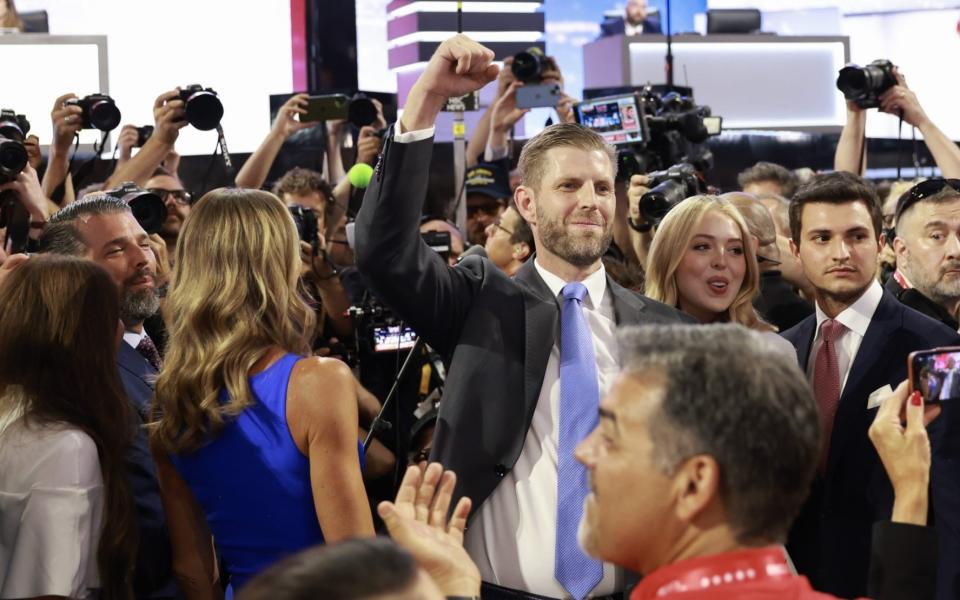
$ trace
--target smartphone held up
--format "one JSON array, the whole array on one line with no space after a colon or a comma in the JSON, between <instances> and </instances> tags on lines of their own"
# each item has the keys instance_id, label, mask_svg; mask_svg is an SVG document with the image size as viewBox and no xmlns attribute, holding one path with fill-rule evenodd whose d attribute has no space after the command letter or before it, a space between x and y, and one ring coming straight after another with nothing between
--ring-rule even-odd
<instances>
[{"instance_id":1,"label":"smartphone held up","mask_svg":"<svg viewBox=\"0 0 960 600\"><path fill-rule=\"evenodd\" d=\"M960 399L960 347L944 347L910 353L908 361L908 367L910 386L910 391L920 391L927 404Z\"/></svg>"}]
</instances>

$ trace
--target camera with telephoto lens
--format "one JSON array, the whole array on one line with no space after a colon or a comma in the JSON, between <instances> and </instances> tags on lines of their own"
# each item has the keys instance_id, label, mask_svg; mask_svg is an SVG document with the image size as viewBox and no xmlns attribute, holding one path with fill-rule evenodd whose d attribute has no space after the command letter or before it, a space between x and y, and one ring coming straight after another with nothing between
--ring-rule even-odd
<instances>
[{"instance_id":1,"label":"camera with telephoto lens","mask_svg":"<svg viewBox=\"0 0 960 600\"><path fill-rule=\"evenodd\" d=\"M533 46L525 50L514 55L511 70L516 79L524 83L541 83L544 71L557 70L553 60L546 56L539 47Z\"/></svg>"},{"instance_id":2,"label":"camera with telephoto lens","mask_svg":"<svg viewBox=\"0 0 960 600\"><path fill-rule=\"evenodd\" d=\"M318 239L319 227L317 218L312 209L299 205L290 205L288 208L290 212L298 231L299 239L310 244L315 256L318 252Z\"/></svg>"},{"instance_id":3,"label":"camera with telephoto lens","mask_svg":"<svg viewBox=\"0 0 960 600\"><path fill-rule=\"evenodd\" d=\"M893 71L895 67L891 61L884 59L878 59L863 67L851 64L840 69L836 84L846 99L854 102L862 109L876 108L880 106L879 96L884 92L898 83Z\"/></svg>"},{"instance_id":4,"label":"camera with telephoto lens","mask_svg":"<svg viewBox=\"0 0 960 600\"><path fill-rule=\"evenodd\" d=\"M150 125L146 125L144 126L136 127L137 135L137 141L133 147L143 147L154 132L154 126Z\"/></svg>"},{"instance_id":5,"label":"camera with telephoto lens","mask_svg":"<svg viewBox=\"0 0 960 600\"><path fill-rule=\"evenodd\" d=\"M706 189L692 164L681 163L659 172L648 173L650 190L641 197L639 203L639 209L647 223L658 224L671 209L686 198L702 193Z\"/></svg>"},{"instance_id":6,"label":"camera with telephoto lens","mask_svg":"<svg viewBox=\"0 0 960 600\"><path fill-rule=\"evenodd\" d=\"M348 106L348 121L358 129L372 124L377 121L378 115L377 107L370 98L361 92L357 92L350 100Z\"/></svg>"},{"instance_id":7,"label":"camera with telephoto lens","mask_svg":"<svg viewBox=\"0 0 960 600\"><path fill-rule=\"evenodd\" d=\"M73 98L65 101L63 106L75 105L80 106L83 112L81 118L83 129L95 129L105 132L114 130L121 123L121 114L114 101L109 95L96 93L79 99Z\"/></svg>"},{"instance_id":8,"label":"camera with telephoto lens","mask_svg":"<svg viewBox=\"0 0 960 600\"><path fill-rule=\"evenodd\" d=\"M190 125L199 130L205 131L214 129L219 125L224 113L224 109L216 91L210 88L204 88L198 84L192 84L181 89L179 98L184 102L186 118Z\"/></svg>"},{"instance_id":9,"label":"camera with telephoto lens","mask_svg":"<svg viewBox=\"0 0 960 600\"><path fill-rule=\"evenodd\" d=\"M13 109L1 109L0 114L0 184L15 180L19 174L26 167L28 160L27 152L23 142L30 129L30 125L25 116L17 114Z\"/></svg>"},{"instance_id":10,"label":"camera with telephoto lens","mask_svg":"<svg viewBox=\"0 0 960 600\"><path fill-rule=\"evenodd\" d=\"M120 187L104 192L108 195L121 200L130 206L134 217L147 234L159 233L167 217L167 211L165 203L157 194L143 189L133 182L124 182Z\"/></svg>"}]
</instances>

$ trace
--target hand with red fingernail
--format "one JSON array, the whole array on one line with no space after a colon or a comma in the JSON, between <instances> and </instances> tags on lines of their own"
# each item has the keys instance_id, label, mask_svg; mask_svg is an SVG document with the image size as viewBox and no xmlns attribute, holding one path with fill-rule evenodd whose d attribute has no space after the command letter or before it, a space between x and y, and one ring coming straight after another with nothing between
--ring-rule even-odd
<instances>
[{"instance_id":1,"label":"hand with red fingernail","mask_svg":"<svg viewBox=\"0 0 960 600\"><path fill-rule=\"evenodd\" d=\"M908 382L904 381L891 395L882 399L878 412L869 430L869 436L878 453L895 492L892 521L926 526L928 507L928 490L931 461L931 449L925 425L939 415L940 409L939 405L925 406L919 390L909 394Z\"/></svg>"}]
</instances>

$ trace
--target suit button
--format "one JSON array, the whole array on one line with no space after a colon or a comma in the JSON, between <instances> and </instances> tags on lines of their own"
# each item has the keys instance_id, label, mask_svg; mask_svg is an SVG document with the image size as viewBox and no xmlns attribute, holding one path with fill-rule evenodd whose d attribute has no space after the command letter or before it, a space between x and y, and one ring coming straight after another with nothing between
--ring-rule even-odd
<instances>
[{"instance_id":1,"label":"suit button","mask_svg":"<svg viewBox=\"0 0 960 600\"><path fill-rule=\"evenodd\" d=\"M497 464L495 467L495 472L497 477L502 479L507 473L507 468L502 464Z\"/></svg>"}]
</instances>

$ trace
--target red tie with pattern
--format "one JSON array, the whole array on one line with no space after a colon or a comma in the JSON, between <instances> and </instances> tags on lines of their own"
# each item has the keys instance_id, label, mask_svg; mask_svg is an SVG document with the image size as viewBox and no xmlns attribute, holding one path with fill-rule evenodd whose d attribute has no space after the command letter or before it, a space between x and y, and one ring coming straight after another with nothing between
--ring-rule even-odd
<instances>
[{"instance_id":1,"label":"red tie with pattern","mask_svg":"<svg viewBox=\"0 0 960 600\"><path fill-rule=\"evenodd\" d=\"M162 361L160 356L158 350L148 335L144 335L136 348L136 349L158 372L162 366Z\"/></svg>"},{"instance_id":2,"label":"red tie with pattern","mask_svg":"<svg viewBox=\"0 0 960 600\"><path fill-rule=\"evenodd\" d=\"M839 403L841 386L838 359L836 349L836 339L844 330L843 324L831 319L823 321L820 328L822 342L815 357L814 372L814 394L819 407L821 427L823 438L820 466L821 473L825 470L833 424Z\"/></svg>"}]
</instances>

